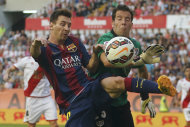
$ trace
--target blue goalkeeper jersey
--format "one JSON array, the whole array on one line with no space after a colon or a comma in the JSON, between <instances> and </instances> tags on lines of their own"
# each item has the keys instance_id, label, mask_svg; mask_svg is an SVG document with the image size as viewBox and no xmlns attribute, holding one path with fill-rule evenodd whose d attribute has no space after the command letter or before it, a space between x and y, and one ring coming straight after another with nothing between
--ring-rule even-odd
<instances>
[{"instance_id":1,"label":"blue goalkeeper jersey","mask_svg":"<svg viewBox=\"0 0 190 127\"><path fill-rule=\"evenodd\" d=\"M86 67L89 61L90 57L90 56L87 52L84 46L79 39L76 38L72 36L68 36L68 37L64 43L64 49L59 46L50 42L47 46L48 47L41 46L41 54L36 60L43 69L44 69L45 73L53 87L55 92L55 97L56 101L59 106L60 107L66 109L73 101L84 89L91 81L92 79L87 76L82 66Z\"/></svg>"}]
</instances>

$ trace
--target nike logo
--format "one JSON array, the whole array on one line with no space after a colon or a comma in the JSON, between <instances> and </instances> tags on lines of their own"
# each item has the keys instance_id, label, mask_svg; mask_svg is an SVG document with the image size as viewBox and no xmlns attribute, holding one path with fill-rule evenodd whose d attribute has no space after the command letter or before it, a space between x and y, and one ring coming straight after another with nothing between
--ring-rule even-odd
<instances>
[{"instance_id":1,"label":"nike logo","mask_svg":"<svg viewBox=\"0 0 190 127\"><path fill-rule=\"evenodd\" d=\"M114 55L116 56L125 51L129 52L128 51L128 48L126 47L124 48L116 54Z\"/></svg>"}]
</instances>

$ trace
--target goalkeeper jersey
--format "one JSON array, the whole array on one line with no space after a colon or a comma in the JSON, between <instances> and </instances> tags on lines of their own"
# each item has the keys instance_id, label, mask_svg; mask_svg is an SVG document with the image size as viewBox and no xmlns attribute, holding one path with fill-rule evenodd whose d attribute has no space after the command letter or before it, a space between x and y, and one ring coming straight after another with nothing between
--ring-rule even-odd
<instances>
[{"instance_id":1,"label":"goalkeeper jersey","mask_svg":"<svg viewBox=\"0 0 190 127\"><path fill-rule=\"evenodd\" d=\"M127 67L129 68L112 68L104 67L103 63L101 62L100 61L98 72L94 74L90 73L89 75L94 78L95 78L101 74L109 72L110 73L114 75L114 76L118 76L127 77L131 69L131 68ZM109 32L104 34L99 38L97 43L100 44L106 44L108 41L117 36L114 32L113 30ZM114 106L119 106L123 105L127 103L127 93L123 93L119 98L115 99L114 100L112 104ZM136 49L135 50L137 51L138 57L142 52L141 46L139 42L132 38L129 38L133 43ZM100 57L100 56L104 51L102 50L98 55L99 59ZM132 67L135 68L139 68L137 67ZM139 67L141 67L140 65Z\"/></svg>"}]
</instances>

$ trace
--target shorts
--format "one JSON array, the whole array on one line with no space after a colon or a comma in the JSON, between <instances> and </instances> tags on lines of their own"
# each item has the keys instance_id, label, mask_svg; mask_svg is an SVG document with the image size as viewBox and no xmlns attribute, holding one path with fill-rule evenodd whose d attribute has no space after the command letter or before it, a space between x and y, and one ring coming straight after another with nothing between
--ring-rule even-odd
<instances>
[{"instance_id":1,"label":"shorts","mask_svg":"<svg viewBox=\"0 0 190 127\"><path fill-rule=\"evenodd\" d=\"M186 121L189 121L190 123L190 108L184 108L183 111Z\"/></svg>"},{"instance_id":2,"label":"shorts","mask_svg":"<svg viewBox=\"0 0 190 127\"><path fill-rule=\"evenodd\" d=\"M57 111L55 102L52 98L52 96L47 96L49 97L39 98L26 97L26 110L24 118L24 122L28 122L32 124L33 124L39 121L42 114L44 114L46 120L49 121L55 120L59 119L57 117Z\"/></svg>"},{"instance_id":3,"label":"shorts","mask_svg":"<svg viewBox=\"0 0 190 127\"><path fill-rule=\"evenodd\" d=\"M68 120L65 127L95 127L95 120L96 112L97 112L102 108L110 104L112 100L108 94L102 87L100 83L101 80L109 76L107 75L103 75L101 76L95 80L89 83L88 85L83 91L71 104L66 110L66 115L68 119Z\"/></svg>"},{"instance_id":4,"label":"shorts","mask_svg":"<svg viewBox=\"0 0 190 127\"><path fill-rule=\"evenodd\" d=\"M117 107L111 106L111 112L113 127L134 127L134 123L130 108L130 104L128 100L127 104L120 106Z\"/></svg>"},{"instance_id":5,"label":"shorts","mask_svg":"<svg viewBox=\"0 0 190 127\"><path fill-rule=\"evenodd\" d=\"M132 116L130 108L130 104L128 101L127 103L121 106L116 106L118 107L112 106L111 105L107 107L97 114L96 127L134 127L133 117Z\"/></svg>"}]
</instances>

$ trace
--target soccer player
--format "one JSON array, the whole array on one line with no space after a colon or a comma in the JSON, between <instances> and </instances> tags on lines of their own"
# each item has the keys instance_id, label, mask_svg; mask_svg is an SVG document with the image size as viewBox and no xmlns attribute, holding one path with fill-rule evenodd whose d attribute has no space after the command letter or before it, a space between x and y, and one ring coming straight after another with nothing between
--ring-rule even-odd
<instances>
[{"instance_id":1,"label":"soccer player","mask_svg":"<svg viewBox=\"0 0 190 127\"><path fill-rule=\"evenodd\" d=\"M134 39L129 37L130 31L132 27L133 23L132 24L133 18L133 12L125 5L119 5L114 9L112 13L112 30L109 32L104 34L99 38L97 43L100 44L105 44L113 38L117 36L123 36L129 38L133 43L136 49L137 55L139 55L135 57L139 57L142 52L141 46L139 42L138 41ZM132 115L130 109L130 102L126 99L127 97L127 93L123 93L119 98L113 100L111 107L107 107L107 109L102 109L102 110L96 118L97 119L96 123L98 127L100 123L104 123L106 127L108 123L108 127L111 122L116 127L134 127L134 125ZM129 72L130 72L131 68L138 68L139 76L139 77L147 79L148 77L148 73L145 65L144 64L137 66L133 66L131 65L124 68L117 68L107 60L104 50L102 50L98 55L100 60L99 71L94 74L90 74L90 76L96 77L103 73L109 72L110 73L116 76L120 76L124 77L128 76ZM141 93L141 96L142 100L141 105L142 113L145 113L145 109L147 106L150 112L150 117L154 118L156 114L156 112L154 106L149 97L147 93ZM102 117L102 113L106 114L107 118L101 118ZM100 122L103 121L104 119L104 122ZM105 116L104 114L103 117Z\"/></svg>"},{"instance_id":2,"label":"soccer player","mask_svg":"<svg viewBox=\"0 0 190 127\"><path fill-rule=\"evenodd\" d=\"M50 86L50 84L47 78L44 74L43 70L33 58L34 57L28 56L26 56L13 65L9 68L7 70L5 76L4 74L4 79L5 81L8 80L9 76L10 73L19 69L23 69L24 71L24 94L26 98L26 110L24 118L24 122L27 122L28 126L29 127L35 127L37 122L40 120L41 114L44 114L45 118L49 123L51 127L58 127L57 120L57 116L56 105L51 95Z\"/></svg>"},{"instance_id":3,"label":"soccer player","mask_svg":"<svg viewBox=\"0 0 190 127\"><path fill-rule=\"evenodd\" d=\"M74 37L69 35L71 27L71 12L66 9L59 9L54 11L50 17L50 33L48 41L44 40L34 40L31 46L30 51L31 54L43 69L47 77L54 88L56 101L59 105L60 113L66 114L68 120L65 127L94 127L96 111L100 109L111 102L112 98L116 98L120 96L123 92L129 91L133 92L162 93L172 96L176 95L176 91L171 82L167 76L160 76L157 83L149 80L145 80L140 78L125 78L118 76L113 76L109 73L103 74L95 79L89 78L85 73L84 67L86 68L91 72L96 72L99 64L99 60L97 54L102 49L101 45L97 45L93 47L93 52L91 58L81 41ZM159 46L154 47L150 47L144 54L137 63L142 63L144 58L147 63L146 59L151 60L158 53L151 51L160 50Z\"/></svg>"},{"instance_id":4,"label":"soccer player","mask_svg":"<svg viewBox=\"0 0 190 127\"><path fill-rule=\"evenodd\" d=\"M185 127L190 127L190 65L186 65L185 68L185 73L184 71L185 76L186 77L178 81L176 88L177 92L179 93L178 96L179 97L181 97L181 103L183 110L184 115L186 120L186 124Z\"/></svg>"}]
</instances>

